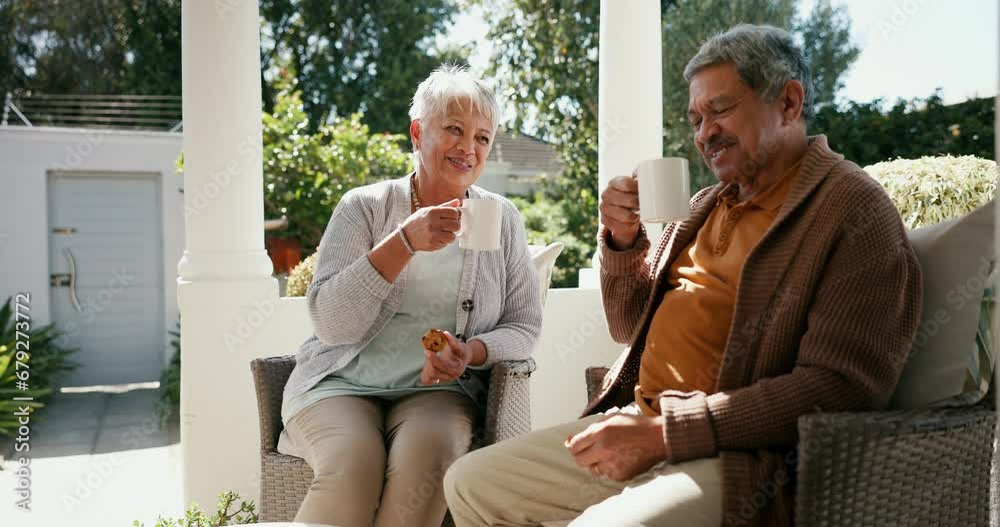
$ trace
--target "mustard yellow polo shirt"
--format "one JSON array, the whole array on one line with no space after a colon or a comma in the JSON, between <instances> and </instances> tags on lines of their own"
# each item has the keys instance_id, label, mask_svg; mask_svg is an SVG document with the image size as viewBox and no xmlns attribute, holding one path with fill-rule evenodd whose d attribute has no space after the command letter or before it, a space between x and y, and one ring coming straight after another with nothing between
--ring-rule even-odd
<instances>
[{"instance_id":1,"label":"mustard yellow polo shirt","mask_svg":"<svg viewBox=\"0 0 1000 527\"><path fill-rule=\"evenodd\" d=\"M639 381L635 388L636 402L646 415L660 415L658 394L665 390L715 392L719 364L729 335L741 271L747 256L773 222L799 171L800 161L790 168L778 182L744 202L738 200L738 187L734 182L720 192L716 204L692 243L687 246L669 269L668 281L674 287L666 292L651 322L640 364Z\"/></svg>"}]
</instances>

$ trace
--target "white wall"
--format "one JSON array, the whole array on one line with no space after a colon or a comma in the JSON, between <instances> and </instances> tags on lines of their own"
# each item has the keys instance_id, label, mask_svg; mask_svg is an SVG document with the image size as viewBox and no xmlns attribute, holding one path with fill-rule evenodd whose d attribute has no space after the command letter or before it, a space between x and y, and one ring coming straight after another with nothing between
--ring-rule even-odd
<instances>
[{"instance_id":1,"label":"white wall","mask_svg":"<svg viewBox=\"0 0 1000 527\"><path fill-rule=\"evenodd\" d=\"M163 233L164 307L164 344L169 354L167 329L173 329L179 315L176 300L176 265L183 251L183 197L180 191L182 179L175 174L175 161L180 153L182 138L180 133L99 130L13 126L0 128L0 188L5 189L0 213L0 301L19 292L31 292L32 325L36 326L50 323L47 193L47 175L50 170L74 172L127 173L159 173Z\"/></svg>"},{"instance_id":2,"label":"white wall","mask_svg":"<svg viewBox=\"0 0 1000 527\"><path fill-rule=\"evenodd\" d=\"M599 289L585 288L550 289L546 302L542 334L533 357L538 368L531 378L531 407L532 429L539 429L578 418L587 401L584 369L591 366L610 366L626 347L611 340L608 330Z\"/></svg>"}]
</instances>

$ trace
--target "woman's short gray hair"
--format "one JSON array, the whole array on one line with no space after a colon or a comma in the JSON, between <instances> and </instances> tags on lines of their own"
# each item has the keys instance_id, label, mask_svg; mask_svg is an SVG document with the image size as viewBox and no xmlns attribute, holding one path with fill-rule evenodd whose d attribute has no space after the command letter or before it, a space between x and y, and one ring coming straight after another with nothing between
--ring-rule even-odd
<instances>
[{"instance_id":1,"label":"woman's short gray hair","mask_svg":"<svg viewBox=\"0 0 1000 527\"><path fill-rule=\"evenodd\" d=\"M480 113L491 123L493 133L497 129L500 113L499 107L493 91L485 82L471 74L466 67L445 64L435 69L425 80L420 83L413 98L409 111L410 120L431 120L445 116L449 104L453 102L463 105L467 102L471 105L471 110Z\"/></svg>"},{"instance_id":2,"label":"woman's short gray hair","mask_svg":"<svg viewBox=\"0 0 1000 527\"><path fill-rule=\"evenodd\" d=\"M766 102L772 102L789 80L797 80L802 84L804 92L802 115L807 121L812 118L814 111L814 93L810 69L801 50L795 43L791 34L774 26L741 24L714 36L704 43L696 54L687 64L683 73L684 78L689 84L694 75L705 68L724 63L731 63L735 65L743 81Z\"/></svg>"}]
</instances>

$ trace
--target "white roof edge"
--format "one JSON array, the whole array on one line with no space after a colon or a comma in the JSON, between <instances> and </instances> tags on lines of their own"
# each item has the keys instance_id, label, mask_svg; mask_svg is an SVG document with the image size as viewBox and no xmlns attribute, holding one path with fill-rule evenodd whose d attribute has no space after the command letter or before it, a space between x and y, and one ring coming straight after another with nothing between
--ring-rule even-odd
<instances>
[{"instance_id":1,"label":"white roof edge","mask_svg":"<svg viewBox=\"0 0 1000 527\"><path fill-rule=\"evenodd\" d=\"M91 137L98 136L121 140L144 138L145 139L157 139L172 142L183 137L183 132L177 132L146 130L124 130L93 128L40 126L21 126L0 126L0 133L10 138L25 138L38 137L51 138L55 136L61 138L69 136L84 136Z\"/></svg>"}]
</instances>

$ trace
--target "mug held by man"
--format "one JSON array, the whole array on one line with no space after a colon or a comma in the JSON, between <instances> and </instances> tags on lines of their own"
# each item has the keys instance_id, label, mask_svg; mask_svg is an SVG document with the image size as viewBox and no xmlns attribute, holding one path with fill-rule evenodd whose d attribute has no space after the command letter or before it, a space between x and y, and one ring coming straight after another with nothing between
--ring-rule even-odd
<instances>
[{"instance_id":1,"label":"mug held by man","mask_svg":"<svg viewBox=\"0 0 1000 527\"><path fill-rule=\"evenodd\" d=\"M636 171L638 182L639 206L640 220L644 223L664 223L679 220L687 217L689 211L690 191L690 179L687 158L658 158L644 161L637 166Z\"/></svg>"}]
</instances>

